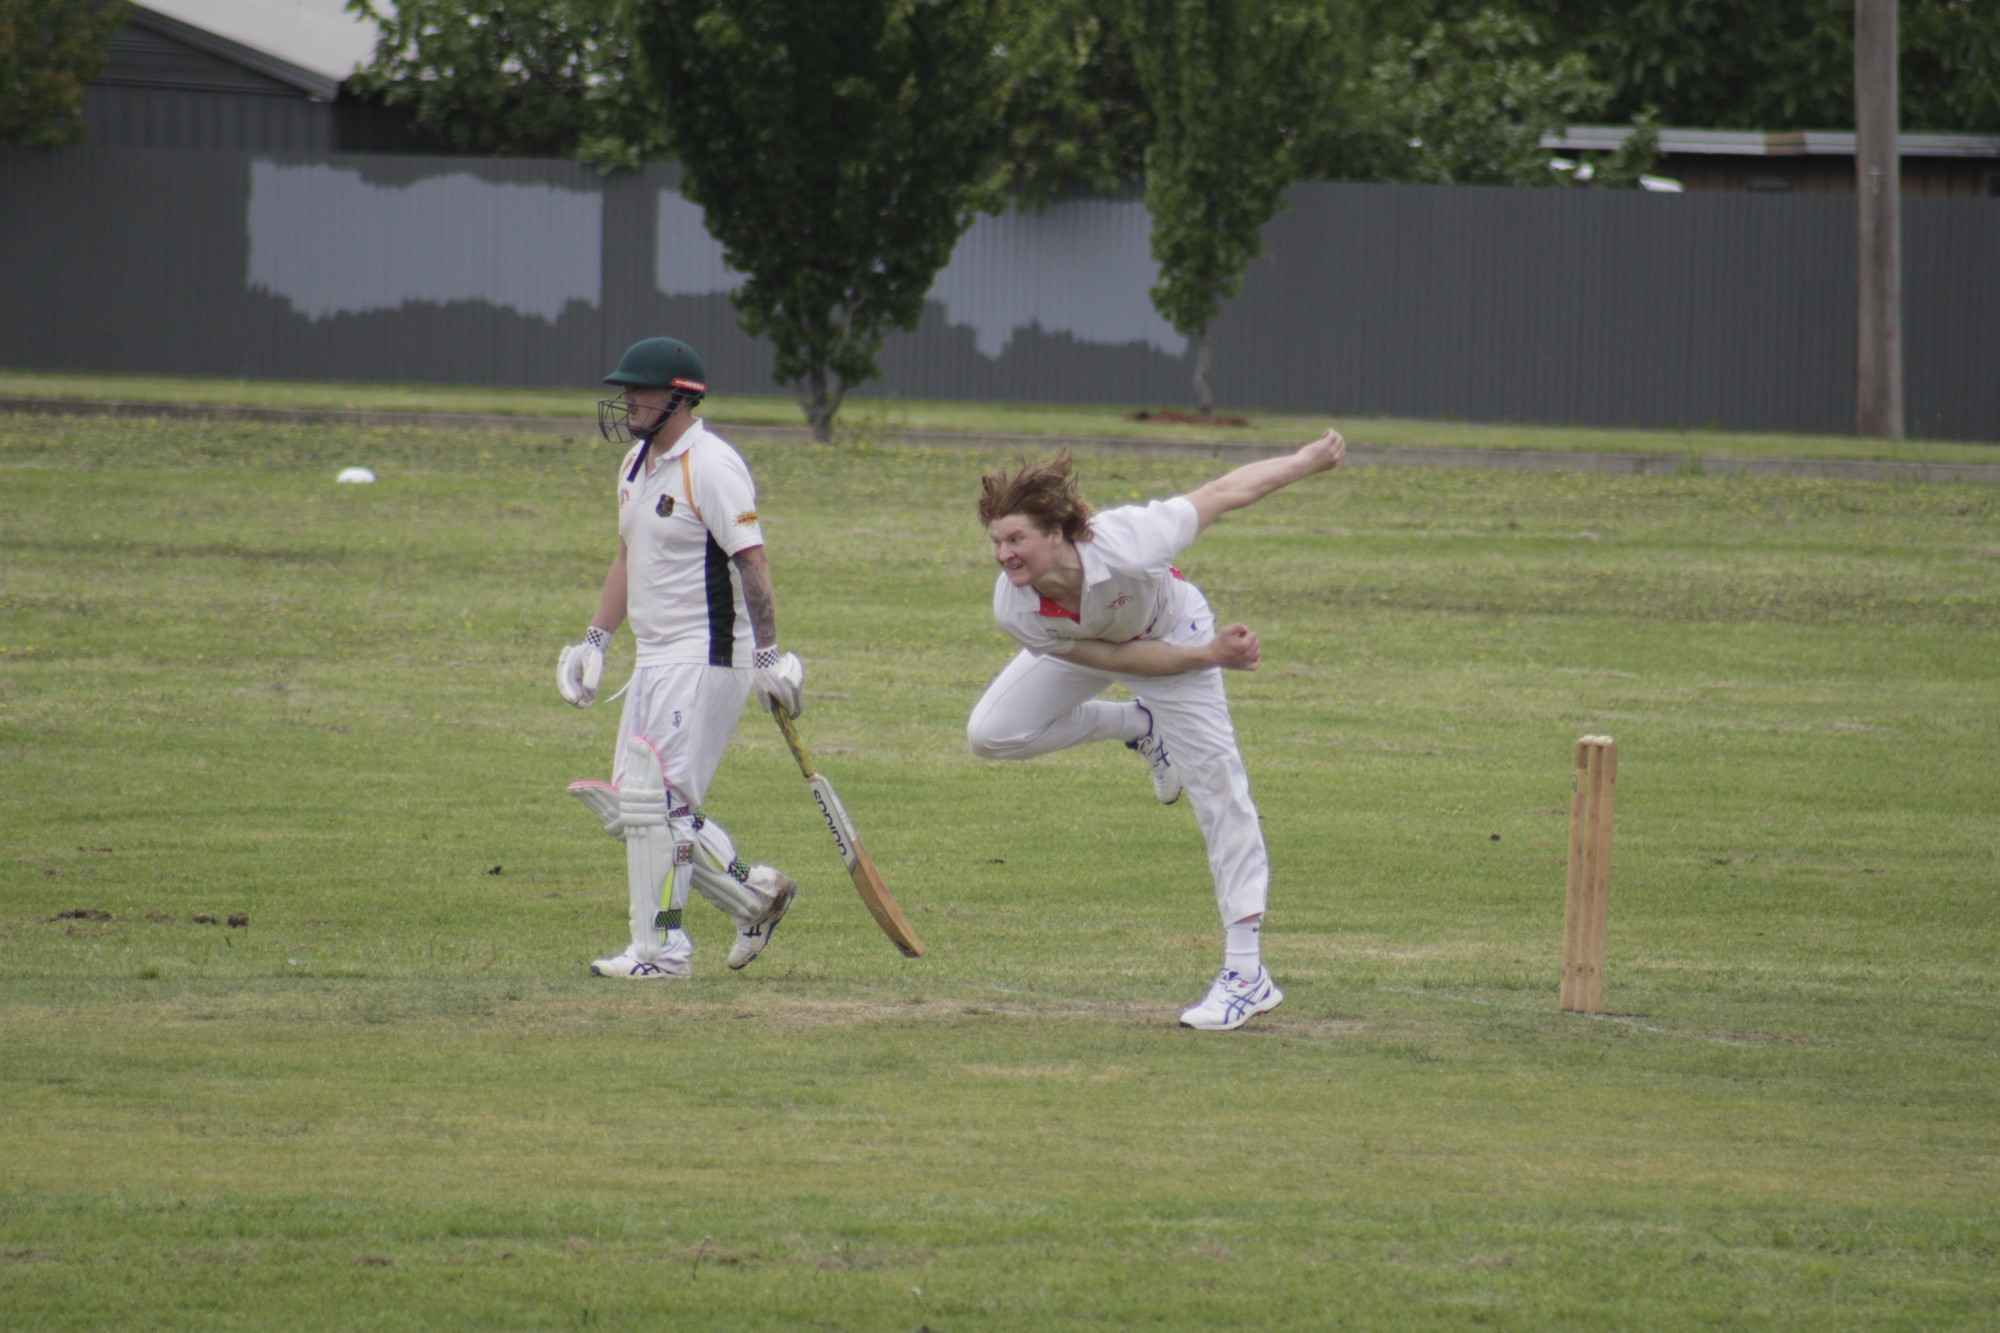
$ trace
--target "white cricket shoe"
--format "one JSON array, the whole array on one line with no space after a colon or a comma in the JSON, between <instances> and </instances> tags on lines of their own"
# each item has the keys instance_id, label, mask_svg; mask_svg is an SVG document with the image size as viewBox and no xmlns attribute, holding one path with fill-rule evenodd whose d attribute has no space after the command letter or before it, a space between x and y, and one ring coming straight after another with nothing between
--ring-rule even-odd
<instances>
[{"instance_id":1,"label":"white cricket shoe","mask_svg":"<svg viewBox=\"0 0 2000 1333\"><path fill-rule=\"evenodd\" d=\"M1202 1001L1181 1014L1180 1023L1183 1027L1212 1031L1233 1031L1240 1027L1251 1017L1275 1009L1283 1001L1283 995L1266 969L1260 966L1256 976L1248 979L1226 967L1221 970Z\"/></svg>"},{"instance_id":2,"label":"white cricket shoe","mask_svg":"<svg viewBox=\"0 0 2000 1333\"><path fill-rule=\"evenodd\" d=\"M1127 748L1136 752L1147 762L1157 798L1163 804L1171 805L1181 797L1183 786L1168 754L1164 741L1152 730L1152 715L1142 702L1135 698L1134 702L1148 718L1148 733L1138 740L1126 742Z\"/></svg>"},{"instance_id":3,"label":"white cricket shoe","mask_svg":"<svg viewBox=\"0 0 2000 1333\"><path fill-rule=\"evenodd\" d=\"M686 979L691 976L692 941L682 931L671 932L669 944L653 959L646 959L637 954L631 946L616 956L595 960L590 967L591 975L636 980Z\"/></svg>"},{"instance_id":4,"label":"white cricket shoe","mask_svg":"<svg viewBox=\"0 0 2000 1333\"><path fill-rule=\"evenodd\" d=\"M759 888L768 887L774 891L770 904L759 916L746 923L739 923L738 936L726 961L732 970L739 970L755 960L763 950L796 897L797 885L795 881L772 868L760 866L750 872L749 880Z\"/></svg>"}]
</instances>

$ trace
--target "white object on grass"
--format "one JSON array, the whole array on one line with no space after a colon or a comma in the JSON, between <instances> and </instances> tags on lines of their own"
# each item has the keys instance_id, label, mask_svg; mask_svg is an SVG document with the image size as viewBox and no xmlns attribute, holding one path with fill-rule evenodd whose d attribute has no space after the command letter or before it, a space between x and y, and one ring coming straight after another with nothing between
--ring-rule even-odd
<instances>
[{"instance_id":1,"label":"white object on grass","mask_svg":"<svg viewBox=\"0 0 2000 1333\"><path fill-rule=\"evenodd\" d=\"M369 468L355 466L346 468L339 473L336 480L340 483L373 483L376 479L375 475Z\"/></svg>"}]
</instances>

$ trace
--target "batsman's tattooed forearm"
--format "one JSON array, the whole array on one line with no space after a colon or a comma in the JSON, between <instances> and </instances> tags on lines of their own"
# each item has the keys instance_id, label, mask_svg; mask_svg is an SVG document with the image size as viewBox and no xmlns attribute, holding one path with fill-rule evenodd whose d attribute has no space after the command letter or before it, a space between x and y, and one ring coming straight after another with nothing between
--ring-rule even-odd
<instances>
[{"instance_id":1,"label":"batsman's tattooed forearm","mask_svg":"<svg viewBox=\"0 0 2000 1333\"><path fill-rule=\"evenodd\" d=\"M761 546L738 553L732 558L740 574L746 605L758 645L773 645L777 643L775 605L768 568Z\"/></svg>"}]
</instances>

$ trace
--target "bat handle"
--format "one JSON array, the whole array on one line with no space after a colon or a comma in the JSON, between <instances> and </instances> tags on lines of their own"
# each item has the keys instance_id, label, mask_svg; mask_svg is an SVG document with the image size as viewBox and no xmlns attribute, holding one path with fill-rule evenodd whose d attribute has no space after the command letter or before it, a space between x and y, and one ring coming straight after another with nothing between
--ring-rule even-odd
<instances>
[{"instance_id":1,"label":"bat handle","mask_svg":"<svg viewBox=\"0 0 2000 1333\"><path fill-rule=\"evenodd\" d=\"M806 778L811 780L816 774L788 709L783 704L774 701L770 710L795 760Z\"/></svg>"}]
</instances>

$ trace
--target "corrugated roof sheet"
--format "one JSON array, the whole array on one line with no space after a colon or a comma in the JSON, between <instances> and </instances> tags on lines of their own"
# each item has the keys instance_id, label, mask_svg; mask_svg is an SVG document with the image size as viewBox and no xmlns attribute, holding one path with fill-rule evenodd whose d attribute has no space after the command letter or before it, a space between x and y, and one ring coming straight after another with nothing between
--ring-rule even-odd
<instances>
[{"instance_id":1,"label":"corrugated roof sheet","mask_svg":"<svg viewBox=\"0 0 2000 1333\"><path fill-rule=\"evenodd\" d=\"M315 96L331 98L341 82L372 58L377 36L377 26L346 11L344 0L147 0L135 8L185 26L174 34L188 41L203 33L213 41L199 43L216 54L230 56L297 85Z\"/></svg>"}]
</instances>

